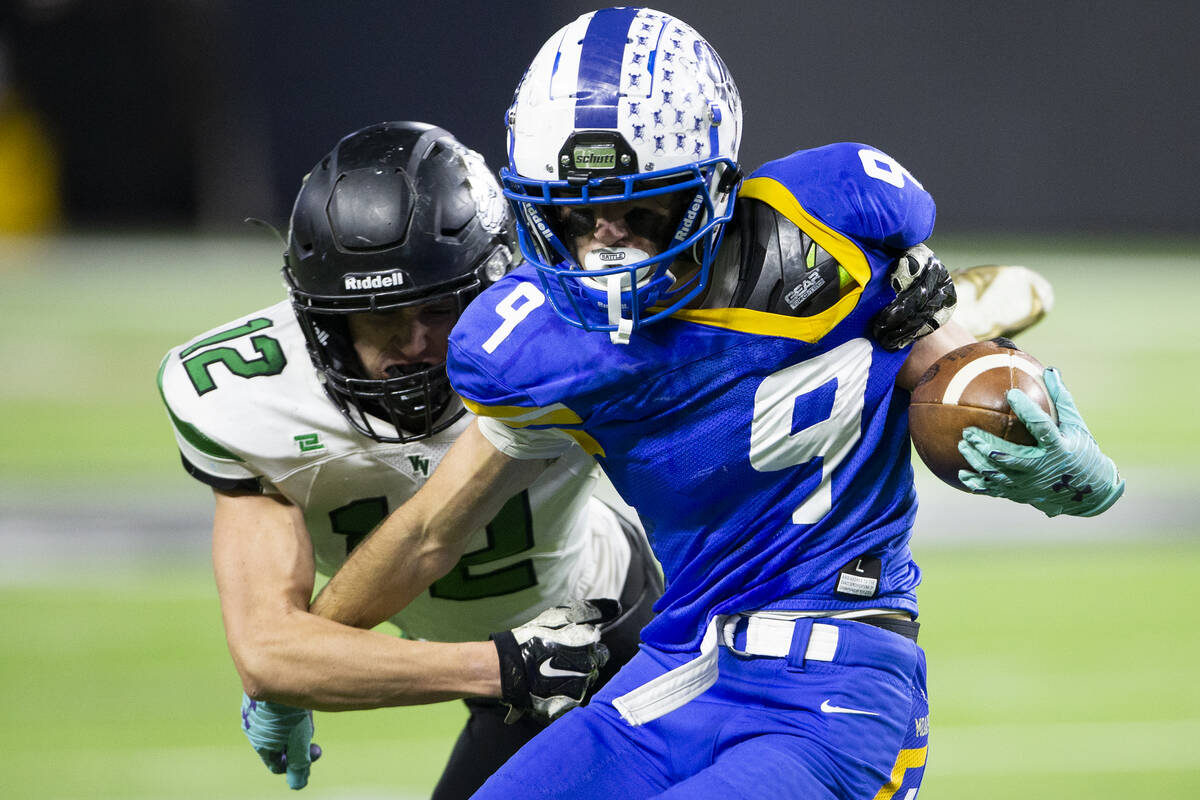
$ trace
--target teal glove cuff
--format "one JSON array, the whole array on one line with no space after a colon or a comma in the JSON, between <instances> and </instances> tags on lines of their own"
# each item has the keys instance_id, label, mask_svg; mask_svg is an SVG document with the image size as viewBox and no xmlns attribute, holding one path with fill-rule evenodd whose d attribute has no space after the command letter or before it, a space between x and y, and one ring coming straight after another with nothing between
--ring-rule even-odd
<instances>
[{"instance_id":1,"label":"teal glove cuff","mask_svg":"<svg viewBox=\"0 0 1200 800\"><path fill-rule=\"evenodd\" d=\"M321 756L321 748L311 742L314 731L311 711L276 703L255 701L243 694L241 716L243 732L268 769L275 774L285 774L289 787L295 790L304 788L308 781L311 763Z\"/></svg>"},{"instance_id":2,"label":"teal glove cuff","mask_svg":"<svg viewBox=\"0 0 1200 800\"><path fill-rule=\"evenodd\" d=\"M1078 516L1094 516L1111 507L1123 493L1125 484L1112 460L1102 453L1079 413L1057 370L1050 367L1043 373L1049 396L1055 406L1059 419L1057 424L1019 389L1010 390L1007 396L1010 406L1037 442L1033 446L1017 445L973 427L965 429L958 448L972 469L959 471L959 479L974 492L1030 504L1052 517L1062 513Z\"/></svg>"}]
</instances>

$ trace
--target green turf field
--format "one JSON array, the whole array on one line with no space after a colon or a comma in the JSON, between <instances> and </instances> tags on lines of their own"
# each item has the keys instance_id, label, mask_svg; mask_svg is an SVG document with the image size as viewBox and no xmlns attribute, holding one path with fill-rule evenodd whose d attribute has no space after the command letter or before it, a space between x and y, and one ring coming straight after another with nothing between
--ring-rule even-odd
<instances>
[{"instance_id":1,"label":"green turf field","mask_svg":"<svg viewBox=\"0 0 1200 800\"><path fill-rule=\"evenodd\" d=\"M1200 647L1192 622L1200 579L1200 541L1179 545L1037 546L1020 553L1004 547L918 552L927 576L922 595L923 642L930 661L932 744L924 800L1027 798L1193 798L1200 794L1200 686L1195 679ZM5 798L53 798L257 798L289 796L281 777L268 774L237 730L239 685L225 652L211 579L203 566L133 569L87 578L77 571L61 582L0 588L0 626L8 643L0 655L0 703L7 723L0 728ZM324 748L305 798L421 797L434 782L463 715L456 704L420 708L316 715L317 740Z\"/></svg>"},{"instance_id":2,"label":"green turf field","mask_svg":"<svg viewBox=\"0 0 1200 800\"><path fill-rule=\"evenodd\" d=\"M1200 693L1195 679L1200 643L1193 618L1200 605L1200 526L1194 521L1200 419L1190 409L1200 365L1200 342L1184 328L1200 300L1200 271L1194 243L948 239L935 245L948 264L1019 262L1041 269L1057 287L1058 308L1020 342L1063 373L1090 425L1130 481L1126 499L1097 521L1048 520L1034 513L1011 523L989 504L935 485L923 497L923 509L950 508L962 518L960 535L916 538L914 548L924 569L922 642L929 653L933 736L923 798L1188 798L1200 796ZM267 773L236 729L239 684L224 649L214 588L204 556L149 561L136 552L112 555L99 570L64 547L61 559L32 561L8 536L0 592L0 625L8 644L0 650L0 796L7 798L253 798L290 796L281 778ZM0 386L0 533L13 513L83 507L100 518L113 504L126 508L196 497L203 514L202 490L182 473L153 382L160 356L175 343L281 298L279 245L270 240L161 237L0 241L0 357L9 368ZM420 797L431 787L463 715L456 704L317 717L318 741L327 749L304 796L314 798Z\"/></svg>"}]
</instances>

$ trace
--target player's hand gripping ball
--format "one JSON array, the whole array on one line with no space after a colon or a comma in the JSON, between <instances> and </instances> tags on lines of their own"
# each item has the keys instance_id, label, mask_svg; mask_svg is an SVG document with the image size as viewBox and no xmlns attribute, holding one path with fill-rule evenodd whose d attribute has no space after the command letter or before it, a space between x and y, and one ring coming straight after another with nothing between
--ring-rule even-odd
<instances>
[{"instance_id":1,"label":"player's hand gripping ball","mask_svg":"<svg viewBox=\"0 0 1200 800\"><path fill-rule=\"evenodd\" d=\"M957 446L966 427L977 427L1015 444L1030 445L1037 443L1009 406L1006 394L1011 388L1021 389L1057 423L1057 414L1042 377L1044 368L1036 359L1020 350L1007 340L999 339L965 345L943 356L927 370L913 390L909 412L910 433L914 447L922 460L936 476L957 489L972 491L960 482L958 472L972 469Z\"/></svg>"}]
</instances>

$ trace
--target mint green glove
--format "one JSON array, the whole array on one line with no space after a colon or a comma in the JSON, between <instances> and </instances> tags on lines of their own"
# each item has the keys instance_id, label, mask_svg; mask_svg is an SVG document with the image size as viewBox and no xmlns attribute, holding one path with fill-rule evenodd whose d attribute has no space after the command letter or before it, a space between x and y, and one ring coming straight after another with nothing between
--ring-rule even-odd
<instances>
[{"instance_id":1,"label":"mint green glove","mask_svg":"<svg viewBox=\"0 0 1200 800\"><path fill-rule=\"evenodd\" d=\"M271 772L276 774L285 773L290 789L297 790L304 788L308 781L311 763L321 756L321 748L311 742L314 731L311 711L276 703L255 701L243 694L241 713L243 730L255 750Z\"/></svg>"},{"instance_id":2,"label":"mint green glove","mask_svg":"<svg viewBox=\"0 0 1200 800\"><path fill-rule=\"evenodd\" d=\"M974 427L966 428L957 447L974 471L962 470L958 473L959 480L974 492L1028 504L1051 516L1063 513L1076 516L1094 516L1108 509L1123 493L1125 484L1112 460L1103 454L1080 415L1057 369L1047 368L1043 376L1050 400L1054 403L1059 419L1058 425L1020 389L1011 389L1007 394L1008 403L1038 443L1032 446L1014 444Z\"/></svg>"}]
</instances>

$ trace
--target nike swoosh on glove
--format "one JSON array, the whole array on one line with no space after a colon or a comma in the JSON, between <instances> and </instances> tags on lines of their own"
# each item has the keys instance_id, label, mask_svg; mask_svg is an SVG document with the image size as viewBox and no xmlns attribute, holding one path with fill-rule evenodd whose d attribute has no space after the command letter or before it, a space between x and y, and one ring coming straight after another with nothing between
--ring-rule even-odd
<instances>
[{"instance_id":1,"label":"nike swoosh on glove","mask_svg":"<svg viewBox=\"0 0 1200 800\"><path fill-rule=\"evenodd\" d=\"M551 720L581 704L609 656L606 646L600 642L602 626L618 617L621 611L619 601L608 599L575 600L567 605L549 608L527 623L513 630L492 634L491 638L497 649L500 663L502 700L510 709L505 721L512 724L526 712L537 718Z\"/></svg>"}]
</instances>

